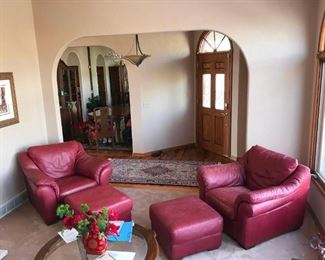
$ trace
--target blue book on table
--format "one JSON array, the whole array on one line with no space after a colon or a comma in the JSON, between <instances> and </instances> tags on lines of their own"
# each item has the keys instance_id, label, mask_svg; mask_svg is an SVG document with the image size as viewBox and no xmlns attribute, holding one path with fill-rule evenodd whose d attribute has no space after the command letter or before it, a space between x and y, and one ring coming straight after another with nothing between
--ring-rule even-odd
<instances>
[{"instance_id":1,"label":"blue book on table","mask_svg":"<svg viewBox=\"0 0 325 260\"><path fill-rule=\"evenodd\" d=\"M124 222L119 232L119 235L108 235L108 240L111 242L131 242L132 238L132 237L134 222L132 221L128 222Z\"/></svg>"}]
</instances>

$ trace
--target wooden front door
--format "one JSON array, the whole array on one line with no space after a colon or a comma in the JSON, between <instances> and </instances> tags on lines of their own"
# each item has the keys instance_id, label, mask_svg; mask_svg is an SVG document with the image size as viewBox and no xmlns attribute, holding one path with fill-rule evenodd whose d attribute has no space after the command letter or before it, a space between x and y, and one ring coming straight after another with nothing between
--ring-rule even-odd
<instances>
[{"instance_id":1,"label":"wooden front door","mask_svg":"<svg viewBox=\"0 0 325 260\"><path fill-rule=\"evenodd\" d=\"M97 77L98 87L100 102L101 106L107 106L107 99L105 83L104 74L104 67L102 66L97 66Z\"/></svg>"},{"instance_id":2,"label":"wooden front door","mask_svg":"<svg viewBox=\"0 0 325 260\"><path fill-rule=\"evenodd\" d=\"M207 150L223 155L230 156L231 117L231 86L232 64L232 52L219 52L217 53L211 53L197 54L197 138L199 146Z\"/></svg>"}]
</instances>

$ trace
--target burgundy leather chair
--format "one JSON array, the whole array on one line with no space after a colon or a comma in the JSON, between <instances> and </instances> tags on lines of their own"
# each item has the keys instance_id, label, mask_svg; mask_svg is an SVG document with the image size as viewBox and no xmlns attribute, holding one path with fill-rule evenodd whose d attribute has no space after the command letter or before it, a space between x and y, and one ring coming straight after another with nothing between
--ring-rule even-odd
<instances>
[{"instance_id":1,"label":"burgundy leather chair","mask_svg":"<svg viewBox=\"0 0 325 260\"><path fill-rule=\"evenodd\" d=\"M253 146L239 161L234 163L205 166L198 167L198 179L200 191L200 198L211 206L224 217L224 231L247 249L273 237L299 228L303 223L305 207L311 177L309 168L298 164L297 160L285 155L271 151L259 146Z\"/></svg>"},{"instance_id":2,"label":"burgundy leather chair","mask_svg":"<svg viewBox=\"0 0 325 260\"><path fill-rule=\"evenodd\" d=\"M70 142L31 147L25 152L19 154L18 159L23 172L28 194L31 201L47 225L57 221L56 210L58 203L62 202L65 196L94 186L108 184L112 171L111 165L108 160L88 156L81 144L75 141L68 141Z\"/></svg>"}]
</instances>

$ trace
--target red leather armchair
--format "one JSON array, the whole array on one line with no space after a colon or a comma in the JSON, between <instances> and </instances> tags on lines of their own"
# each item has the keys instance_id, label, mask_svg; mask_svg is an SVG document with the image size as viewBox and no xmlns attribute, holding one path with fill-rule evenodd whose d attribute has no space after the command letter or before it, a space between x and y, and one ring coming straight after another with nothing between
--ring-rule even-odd
<instances>
[{"instance_id":1,"label":"red leather armchair","mask_svg":"<svg viewBox=\"0 0 325 260\"><path fill-rule=\"evenodd\" d=\"M62 143L31 147L25 152L18 154L18 160L23 171L25 181L29 197L31 201L47 225L56 222L56 208L58 203L62 202L64 197L70 194L98 185L108 184L112 171L111 165L107 160L88 156L81 144L75 141Z\"/></svg>"},{"instance_id":2,"label":"red leather armchair","mask_svg":"<svg viewBox=\"0 0 325 260\"><path fill-rule=\"evenodd\" d=\"M200 191L200 198L210 205L224 217L224 231L247 249L273 237L299 228L303 223L305 207L311 177L309 168L298 164L297 160L285 155L271 151L259 146L254 146L237 162L227 164L219 165L202 166L198 168L198 179Z\"/></svg>"}]
</instances>

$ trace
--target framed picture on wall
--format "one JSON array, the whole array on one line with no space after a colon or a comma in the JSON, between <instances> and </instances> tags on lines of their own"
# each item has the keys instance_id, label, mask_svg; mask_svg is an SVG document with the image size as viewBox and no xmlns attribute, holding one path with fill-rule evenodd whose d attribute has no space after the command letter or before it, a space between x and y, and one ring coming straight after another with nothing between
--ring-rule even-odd
<instances>
[{"instance_id":1,"label":"framed picture on wall","mask_svg":"<svg viewBox=\"0 0 325 260\"><path fill-rule=\"evenodd\" d=\"M13 73L11 72L6 72L4 73L0 73L0 127L3 127L18 123L19 123L19 120L16 99L14 86Z\"/></svg>"}]
</instances>

